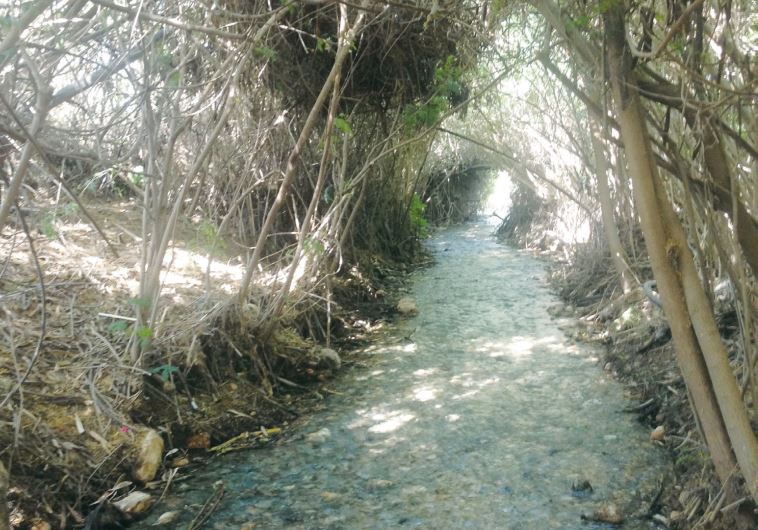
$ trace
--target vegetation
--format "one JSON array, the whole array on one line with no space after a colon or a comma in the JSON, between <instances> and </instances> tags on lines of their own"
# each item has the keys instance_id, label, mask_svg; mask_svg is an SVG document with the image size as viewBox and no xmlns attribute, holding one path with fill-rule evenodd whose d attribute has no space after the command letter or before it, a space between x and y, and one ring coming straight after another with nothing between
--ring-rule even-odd
<instances>
[{"instance_id":1,"label":"vegetation","mask_svg":"<svg viewBox=\"0 0 758 530\"><path fill-rule=\"evenodd\" d=\"M292 412L281 391L317 377L310 362L318 342L330 346L352 323L350 309L379 298L377 287L392 265L417 258L431 223L464 221L478 210L496 172L506 172L514 184L512 207L499 232L513 241L552 251L567 267L556 274L564 293L592 322L613 321L632 305L638 317L631 326L650 335L660 326L669 334L691 410L671 425L688 445L676 459L680 471L709 462L713 473L699 492L705 500L680 525L717 521L732 526L758 502L758 449L755 409L758 392L758 124L755 113L757 16L752 2L677 1L529 2L459 1L198 1L37 0L8 3L0 21L0 246L2 250L0 322L0 460L10 475L13 524L21 528L42 517L62 527L82 524L104 493L128 475L144 429L157 428L175 446L189 446L211 431L214 446L243 431L280 423ZM226 413L252 396L270 411L247 423ZM656 280L663 313L643 293L647 281ZM645 338L637 355L666 349ZM597 334L624 345L621 334L598 327ZM192 426L186 417L199 409L208 420ZM667 398L650 390L657 403L664 412ZM7 478L0 464L0 495Z\"/></svg>"}]
</instances>

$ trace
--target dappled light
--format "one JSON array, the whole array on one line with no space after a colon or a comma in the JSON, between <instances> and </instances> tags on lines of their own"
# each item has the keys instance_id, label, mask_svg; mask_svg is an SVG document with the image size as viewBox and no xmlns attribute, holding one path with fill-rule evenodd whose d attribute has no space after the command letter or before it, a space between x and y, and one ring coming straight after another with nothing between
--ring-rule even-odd
<instances>
[{"instance_id":1,"label":"dappled light","mask_svg":"<svg viewBox=\"0 0 758 530\"><path fill-rule=\"evenodd\" d=\"M752 530L758 526L758 121L758 11L753 0L492 1L488 0L9 0L0 7L0 452L0 530L50 530L165 527L266 529L471 528L553 529L595 527Z\"/></svg>"},{"instance_id":2,"label":"dappled light","mask_svg":"<svg viewBox=\"0 0 758 530\"><path fill-rule=\"evenodd\" d=\"M590 360L591 352L567 339L558 328L565 321L552 319L544 312L552 297L538 281L542 267L532 259L489 240L491 228L483 224L447 230L432 242L437 265L415 279L412 294L419 304L419 315L401 322L395 331L367 348L369 364L348 374L344 393L331 396L327 407L307 422L304 435L293 434L278 449L237 456L201 472L200 481L211 481L221 474L241 486L229 492L214 520L222 526L233 526L236 512L244 509L266 528L286 528L288 517L351 528L392 527L407 519L429 528L463 528L469 520L484 528L499 528L505 516L513 528L577 528L590 496L573 495L571 485L588 479L596 489L636 504L632 491L646 498L654 494L663 468L658 453L647 442L648 433L620 411L627 406L619 388ZM182 502L197 502L200 490L183 494ZM511 286L498 296L491 296L502 285ZM261 483L271 488L269 494L260 493Z\"/></svg>"}]
</instances>

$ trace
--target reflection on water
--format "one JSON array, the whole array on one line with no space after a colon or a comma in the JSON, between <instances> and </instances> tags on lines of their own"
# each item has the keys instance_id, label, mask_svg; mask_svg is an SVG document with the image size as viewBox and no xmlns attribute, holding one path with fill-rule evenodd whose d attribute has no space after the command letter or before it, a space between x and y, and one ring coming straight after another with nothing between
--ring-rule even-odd
<instances>
[{"instance_id":1,"label":"reflection on water","mask_svg":"<svg viewBox=\"0 0 758 530\"><path fill-rule=\"evenodd\" d=\"M193 517L193 504L202 504L217 479L222 478L228 493L208 523L213 528L265 528L352 529L425 528L429 529L492 528L537 529L602 528L581 522L580 514L589 513L604 499L614 499L627 509L646 510L646 497L660 479L661 457L650 443L646 432L621 410L627 406L620 387L601 372L592 353L567 342L545 309L555 301L544 285L542 266L536 260L493 242L486 226L468 225L447 230L430 242L438 264L417 276L412 294L417 300L421 315L400 324L396 340L370 348L378 364L346 375L341 381L343 395L329 397L328 409L315 415L301 433L279 447L227 456L204 468L160 507L185 510L183 525ZM588 496L575 495L570 485L585 479L591 482L595 492ZM328 434L308 442L303 435L328 428ZM649 528L642 520L630 520L624 528ZM152 523L162 509L143 524Z\"/></svg>"}]
</instances>

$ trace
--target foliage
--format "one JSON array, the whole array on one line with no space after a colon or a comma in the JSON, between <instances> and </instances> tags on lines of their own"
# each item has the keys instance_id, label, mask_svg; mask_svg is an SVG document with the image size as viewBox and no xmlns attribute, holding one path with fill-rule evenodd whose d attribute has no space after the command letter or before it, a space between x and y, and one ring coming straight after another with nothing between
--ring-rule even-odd
<instances>
[{"instance_id":1,"label":"foliage","mask_svg":"<svg viewBox=\"0 0 758 530\"><path fill-rule=\"evenodd\" d=\"M447 57L443 63L435 69L432 97L421 103L409 104L404 111L404 119L406 127L412 132L436 126L445 112L453 105L460 101L465 92L462 78L465 71L458 64L457 59L452 55Z\"/></svg>"},{"instance_id":2,"label":"foliage","mask_svg":"<svg viewBox=\"0 0 758 530\"><path fill-rule=\"evenodd\" d=\"M427 219L423 216L426 209L426 206L417 193L414 193L412 197L409 209L409 216L412 229L417 236L422 239L428 237L429 233L429 227Z\"/></svg>"}]
</instances>

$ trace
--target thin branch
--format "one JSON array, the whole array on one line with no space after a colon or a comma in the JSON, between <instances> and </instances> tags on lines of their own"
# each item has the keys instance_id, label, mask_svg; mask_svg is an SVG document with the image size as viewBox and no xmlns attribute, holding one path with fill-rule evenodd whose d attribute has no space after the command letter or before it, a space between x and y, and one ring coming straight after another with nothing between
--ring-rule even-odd
<instances>
[{"instance_id":1,"label":"thin branch","mask_svg":"<svg viewBox=\"0 0 758 530\"><path fill-rule=\"evenodd\" d=\"M0 404L0 408L4 407L11 398L21 387L26 381L38 359L41 351L47 328L47 304L46 291L44 277L36 250L34 246L34 242L25 218L21 213L18 201L16 205L17 214L28 241L31 255L34 263L40 286L41 314L40 330L32 357L24 374L17 382L14 388L8 393Z\"/></svg>"}]
</instances>

